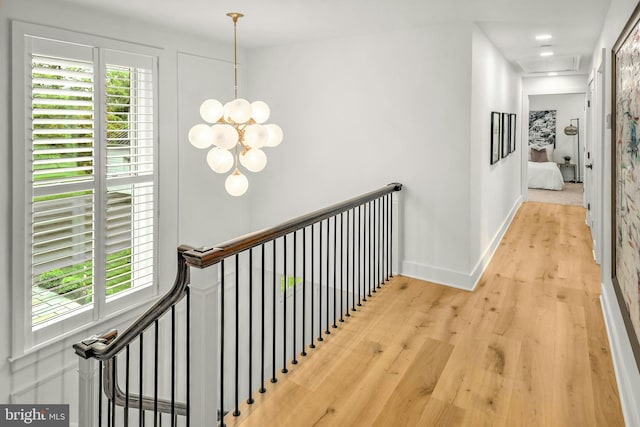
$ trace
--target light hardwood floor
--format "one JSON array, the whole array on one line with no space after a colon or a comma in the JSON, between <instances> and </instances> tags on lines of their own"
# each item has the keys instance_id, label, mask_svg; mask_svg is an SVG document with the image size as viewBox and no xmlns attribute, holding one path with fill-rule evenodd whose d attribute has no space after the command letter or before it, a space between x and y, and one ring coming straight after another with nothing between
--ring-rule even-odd
<instances>
[{"instance_id":1,"label":"light hardwood floor","mask_svg":"<svg viewBox=\"0 0 640 427\"><path fill-rule=\"evenodd\" d=\"M624 425L599 298L599 269L592 259L589 232L584 223L584 208L540 203L524 203L474 292L467 292L399 276L385 286L359 311L297 365L290 365L288 375L280 374L278 383L269 385L266 394L255 393L256 404L242 406L240 417L226 416L227 426L296 426L620 426Z\"/></svg>"}]
</instances>

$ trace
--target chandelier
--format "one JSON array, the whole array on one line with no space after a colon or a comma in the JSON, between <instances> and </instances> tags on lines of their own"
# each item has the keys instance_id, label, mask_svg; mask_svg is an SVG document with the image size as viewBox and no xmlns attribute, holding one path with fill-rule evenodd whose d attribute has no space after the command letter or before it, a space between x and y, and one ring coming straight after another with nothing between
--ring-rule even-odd
<instances>
[{"instance_id":1,"label":"chandelier","mask_svg":"<svg viewBox=\"0 0 640 427\"><path fill-rule=\"evenodd\" d=\"M241 196L247 191L249 183L247 177L241 173L239 166L241 165L250 172L259 172L265 168L268 160L262 147L274 147L280 144L283 138L282 128L275 124L264 124L269 118L270 110L267 104L261 101L250 102L242 98L238 98L237 92L238 88L237 77L238 73L237 56L236 29L238 18L245 16L240 13L226 13L233 20L234 30L234 99L224 104L215 99L207 99L200 105L200 114L203 120L214 125L202 124L197 124L190 129L188 136L190 143L197 148L204 149L214 146L207 154L207 163L215 173L226 173L233 169L232 173L228 176L225 182L225 189L231 196Z\"/></svg>"}]
</instances>

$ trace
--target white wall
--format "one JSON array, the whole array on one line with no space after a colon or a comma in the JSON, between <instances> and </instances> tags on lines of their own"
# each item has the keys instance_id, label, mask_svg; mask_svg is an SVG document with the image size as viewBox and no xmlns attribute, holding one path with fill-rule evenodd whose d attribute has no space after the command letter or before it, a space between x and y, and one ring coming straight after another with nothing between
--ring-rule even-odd
<instances>
[{"instance_id":1,"label":"white wall","mask_svg":"<svg viewBox=\"0 0 640 427\"><path fill-rule=\"evenodd\" d=\"M490 164L491 111L516 113L516 133L526 122L520 113L521 97L521 78L479 28L475 27L473 33L472 88L471 106L470 161L471 178L470 245L470 270L469 285L474 286L490 259L521 202L521 158L523 151L519 136L516 140L516 151L494 165Z\"/></svg>"},{"instance_id":2,"label":"white wall","mask_svg":"<svg viewBox=\"0 0 640 427\"><path fill-rule=\"evenodd\" d=\"M215 65L225 60L232 71L233 50L230 45L185 34L181 34L125 17L113 16L101 12L98 20L94 11L55 0L7 0L0 3L0 122L6 124L0 131L1 184L0 189L0 249L4 255L0 259L0 396L0 402L47 403L71 403L72 420L76 419L77 403L77 359L71 349L71 344L100 331L129 324L141 310L136 310L109 324L98 325L92 329L76 331L63 340L28 351L11 347L12 319L16 313L11 305L12 266L11 233L12 228L11 101L11 23L13 19L142 44L162 49L159 60L159 160L160 164L159 225L159 277L162 294L173 284L176 269L175 252L179 243L200 245L217 243L248 231L247 200L232 200L223 193L224 177L217 176L208 170L203 152L199 152L188 143L186 136L190 126L200 121L197 109L209 90L220 90L225 84L232 90L233 81ZM210 64L209 68L194 69L203 65ZM245 58L240 51L240 63ZM222 95L229 96L229 89Z\"/></svg>"},{"instance_id":3,"label":"white wall","mask_svg":"<svg viewBox=\"0 0 640 427\"><path fill-rule=\"evenodd\" d=\"M630 343L625 329L620 310L615 297L612 281L611 247L608 243L612 240L611 219L611 173L612 161L610 148L611 134L611 129L605 126L604 133L605 146L603 168L604 174L602 178L603 198L603 234L604 238L603 255L601 267L602 291L602 304L613 354L614 363L626 424L630 426L640 425L640 374L634 360ZM594 49L593 60L593 67L597 66L600 62L604 62L605 100L611 99L611 62L610 57L612 48L638 3L636 0L613 0L606 16L600 38ZM611 102L607 101L604 105L605 116L611 115ZM602 49L605 49L603 57Z\"/></svg>"},{"instance_id":4,"label":"white wall","mask_svg":"<svg viewBox=\"0 0 640 427\"><path fill-rule=\"evenodd\" d=\"M410 30L248 51L250 69L249 84L252 99L262 99L270 105L272 113L271 121L280 125L285 133L283 145L268 151L269 163L256 182L252 220L254 227L266 226L396 181L403 183L403 274L454 284L469 272L469 259L464 248L469 247L469 150L471 77L471 27L467 24L450 24Z\"/></svg>"},{"instance_id":5,"label":"white wall","mask_svg":"<svg viewBox=\"0 0 640 427\"><path fill-rule=\"evenodd\" d=\"M586 140L585 125L585 93L579 93L577 94L566 94L532 95L529 98L529 107L530 111L548 110L556 110L556 146L551 161L559 163L564 162L563 156L568 155L571 157L571 163L577 164L580 171L584 162L584 149ZM573 136L565 135L564 128L570 124L570 119L579 118L580 152L580 163L578 163L577 135ZM565 179L573 179L572 172L564 169ZM524 124L528 127L528 118L526 118ZM574 120L573 125L579 124ZM581 179L583 173L579 173Z\"/></svg>"}]
</instances>

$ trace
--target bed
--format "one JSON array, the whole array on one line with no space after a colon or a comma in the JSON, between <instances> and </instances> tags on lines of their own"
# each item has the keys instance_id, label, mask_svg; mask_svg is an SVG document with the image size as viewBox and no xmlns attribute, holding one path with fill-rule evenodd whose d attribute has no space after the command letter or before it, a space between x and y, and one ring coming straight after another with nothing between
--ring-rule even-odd
<instances>
[{"instance_id":1,"label":"bed","mask_svg":"<svg viewBox=\"0 0 640 427\"><path fill-rule=\"evenodd\" d=\"M530 146L528 166L528 188L534 188L552 190L562 190L564 186L564 181L563 176L557 164L553 161L553 146L549 145L541 146L535 144Z\"/></svg>"},{"instance_id":2,"label":"bed","mask_svg":"<svg viewBox=\"0 0 640 427\"><path fill-rule=\"evenodd\" d=\"M562 190L564 185L563 177L558 166L555 162L538 162L528 161L528 188L535 188L551 190Z\"/></svg>"}]
</instances>

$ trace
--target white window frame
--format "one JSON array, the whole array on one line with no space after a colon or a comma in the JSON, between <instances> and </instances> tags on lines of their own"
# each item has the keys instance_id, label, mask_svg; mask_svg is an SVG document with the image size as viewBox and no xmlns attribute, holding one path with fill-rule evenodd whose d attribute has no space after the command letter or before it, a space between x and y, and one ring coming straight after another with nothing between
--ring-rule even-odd
<instances>
[{"instance_id":1,"label":"white window frame","mask_svg":"<svg viewBox=\"0 0 640 427\"><path fill-rule=\"evenodd\" d=\"M161 49L61 29L16 21L12 21L12 149L13 153L12 188L12 236L13 256L12 273L13 283L12 287L13 317L12 357L16 358L37 347L89 329L124 312L136 308L159 293L158 279L159 180L158 129L159 116L158 99L158 59ZM95 298L92 306L76 315L58 320L36 330L32 327L31 248L31 214L29 210L32 198L32 188L28 174L31 155L31 78L31 50L29 44L31 37L43 38L92 47L96 50L94 64L96 87L95 92L102 91L105 65L104 58L106 51L120 52L151 57L153 64L153 101L154 121L153 126L154 164L153 168L154 184L154 236L153 249L154 253L153 284L142 289L124 292L126 298L112 297L108 303L105 298ZM106 135L106 115L96 115L96 157L101 154ZM100 162L100 168L94 172L102 178L106 172L105 162ZM94 233L99 232L101 212L96 212ZM97 185L99 190L107 187L105 182ZM105 253L97 248L96 254Z\"/></svg>"}]
</instances>

